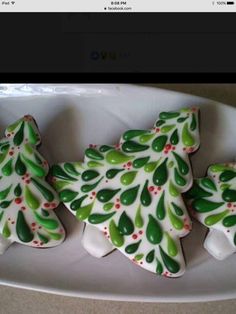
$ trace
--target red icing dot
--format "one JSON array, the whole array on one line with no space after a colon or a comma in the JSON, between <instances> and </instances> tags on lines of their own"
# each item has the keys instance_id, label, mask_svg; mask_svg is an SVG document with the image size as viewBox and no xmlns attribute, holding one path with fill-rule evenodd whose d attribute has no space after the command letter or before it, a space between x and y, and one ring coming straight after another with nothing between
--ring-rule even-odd
<instances>
[{"instance_id":1,"label":"red icing dot","mask_svg":"<svg viewBox=\"0 0 236 314\"><path fill-rule=\"evenodd\" d=\"M133 234L132 237L134 240L137 239L138 236L135 234Z\"/></svg>"},{"instance_id":2,"label":"red icing dot","mask_svg":"<svg viewBox=\"0 0 236 314\"><path fill-rule=\"evenodd\" d=\"M232 205L233 204L229 203L226 205L230 208Z\"/></svg>"},{"instance_id":3,"label":"red icing dot","mask_svg":"<svg viewBox=\"0 0 236 314\"><path fill-rule=\"evenodd\" d=\"M131 167L132 165L131 161L130 163L129 161L127 164L128 167Z\"/></svg>"},{"instance_id":4,"label":"red icing dot","mask_svg":"<svg viewBox=\"0 0 236 314\"><path fill-rule=\"evenodd\" d=\"M143 263L141 260L140 264L142 265Z\"/></svg>"},{"instance_id":5,"label":"red icing dot","mask_svg":"<svg viewBox=\"0 0 236 314\"><path fill-rule=\"evenodd\" d=\"M23 206L22 205L21 210L26 210L26 208L27 207Z\"/></svg>"},{"instance_id":6,"label":"red icing dot","mask_svg":"<svg viewBox=\"0 0 236 314\"><path fill-rule=\"evenodd\" d=\"M160 128L157 128L155 129L157 133L158 132L160 131Z\"/></svg>"},{"instance_id":7,"label":"red icing dot","mask_svg":"<svg viewBox=\"0 0 236 314\"><path fill-rule=\"evenodd\" d=\"M163 152L166 154L168 154L168 151L166 150Z\"/></svg>"},{"instance_id":8,"label":"red icing dot","mask_svg":"<svg viewBox=\"0 0 236 314\"><path fill-rule=\"evenodd\" d=\"M43 227L41 226L37 227L40 229Z\"/></svg>"},{"instance_id":9,"label":"red icing dot","mask_svg":"<svg viewBox=\"0 0 236 314\"><path fill-rule=\"evenodd\" d=\"M34 227L36 226L36 223L32 223L31 226Z\"/></svg>"},{"instance_id":10,"label":"red icing dot","mask_svg":"<svg viewBox=\"0 0 236 314\"><path fill-rule=\"evenodd\" d=\"M166 150L170 150L171 148L171 144L166 144L165 147Z\"/></svg>"},{"instance_id":11,"label":"red icing dot","mask_svg":"<svg viewBox=\"0 0 236 314\"><path fill-rule=\"evenodd\" d=\"M29 177L29 174L27 173L26 172L25 177Z\"/></svg>"},{"instance_id":12,"label":"red icing dot","mask_svg":"<svg viewBox=\"0 0 236 314\"><path fill-rule=\"evenodd\" d=\"M177 148L174 146L172 146L172 150L175 150Z\"/></svg>"},{"instance_id":13,"label":"red icing dot","mask_svg":"<svg viewBox=\"0 0 236 314\"><path fill-rule=\"evenodd\" d=\"M11 219L9 216L8 220L10 221Z\"/></svg>"},{"instance_id":14,"label":"red icing dot","mask_svg":"<svg viewBox=\"0 0 236 314\"><path fill-rule=\"evenodd\" d=\"M107 233L108 232L104 231L104 235L107 235Z\"/></svg>"},{"instance_id":15,"label":"red icing dot","mask_svg":"<svg viewBox=\"0 0 236 314\"><path fill-rule=\"evenodd\" d=\"M154 193L155 195L158 194L156 191Z\"/></svg>"},{"instance_id":16,"label":"red icing dot","mask_svg":"<svg viewBox=\"0 0 236 314\"><path fill-rule=\"evenodd\" d=\"M51 205L48 203L44 203L43 207L44 206L46 208L47 208Z\"/></svg>"},{"instance_id":17,"label":"red icing dot","mask_svg":"<svg viewBox=\"0 0 236 314\"><path fill-rule=\"evenodd\" d=\"M15 153L11 151L9 153L10 157L11 156Z\"/></svg>"},{"instance_id":18,"label":"red icing dot","mask_svg":"<svg viewBox=\"0 0 236 314\"><path fill-rule=\"evenodd\" d=\"M24 181L28 184L30 183L30 180L28 180Z\"/></svg>"},{"instance_id":19,"label":"red icing dot","mask_svg":"<svg viewBox=\"0 0 236 314\"><path fill-rule=\"evenodd\" d=\"M160 191L161 189L161 187L159 185L157 189Z\"/></svg>"},{"instance_id":20,"label":"red icing dot","mask_svg":"<svg viewBox=\"0 0 236 314\"><path fill-rule=\"evenodd\" d=\"M20 204L22 201L23 200L19 197L15 199L15 203L18 204Z\"/></svg>"},{"instance_id":21,"label":"red icing dot","mask_svg":"<svg viewBox=\"0 0 236 314\"><path fill-rule=\"evenodd\" d=\"M121 208L120 207L120 204L116 204L115 207L117 209Z\"/></svg>"},{"instance_id":22,"label":"red icing dot","mask_svg":"<svg viewBox=\"0 0 236 314\"><path fill-rule=\"evenodd\" d=\"M230 232L230 230L227 230L227 232Z\"/></svg>"},{"instance_id":23,"label":"red icing dot","mask_svg":"<svg viewBox=\"0 0 236 314\"><path fill-rule=\"evenodd\" d=\"M139 234L142 235L143 233L142 229L141 231L140 229Z\"/></svg>"},{"instance_id":24,"label":"red icing dot","mask_svg":"<svg viewBox=\"0 0 236 314\"><path fill-rule=\"evenodd\" d=\"M34 240L33 242L34 244L38 244L38 241Z\"/></svg>"},{"instance_id":25,"label":"red icing dot","mask_svg":"<svg viewBox=\"0 0 236 314\"><path fill-rule=\"evenodd\" d=\"M7 137L10 137L10 133L9 134L8 132Z\"/></svg>"},{"instance_id":26,"label":"red icing dot","mask_svg":"<svg viewBox=\"0 0 236 314\"><path fill-rule=\"evenodd\" d=\"M52 204L51 202L51 207L55 208L57 205L57 204L53 202Z\"/></svg>"},{"instance_id":27,"label":"red icing dot","mask_svg":"<svg viewBox=\"0 0 236 314\"><path fill-rule=\"evenodd\" d=\"M107 183L108 183L108 180L104 181Z\"/></svg>"},{"instance_id":28,"label":"red icing dot","mask_svg":"<svg viewBox=\"0 0 236 314\"><path fill-rule=\"evenodd\" d=\"M14 224L16 222L12 221L11 224Z\"/></svg>"},{"instance_id":29,"label":"red icing dot","mask_svg":"<svg viewBox=\"0 0 236 314\"><path fill-rule=\"evenodd\" d=\"M154 186L151 186L147 189L151 192L154 191Z\"/></svg>"},{"instance_id":30,"label":"red icing dot","mask_svg":"<svg viewBox=\"0 0 236 314\"><path fill-rule=\"evenodd\" d=\"M116 202L120 202L120 199L118 198L117 197Z\"/></svg>"},{"instance_id":31,"label":"red icing dot","mask_svg":"<svg viewBox=\"0 0 236 314\"><path fill-rule=\"evenodd\" d=\"M183 150L184 152L186 149L186 147L184 147Z\"/></svg>"},{"instance_id":32,"label":"red icing dot","mask_svg":"<svg viewBox=\"0 0 236 314\"><path fill-rule=\"evenodd\" d=\"M91 197L90 195L90 199L93 199L92 195Z\"/></svg>"},{"instance_id":33,"label":"red icing dot","mask_svg":"<svg viewBox=\"0 0 236 314\"><path fill-rule=\"evenodd\" d=\"M108 227L104 227L105 231L107 228Z\"/></svg>"},{"instance_id":34,"label":"red icing dot","mask_svg":"<svg viewBox=\"0 0 236 314\"><path fill-rule=\"evenodd\" d=\"M93 190L92 195L95 196L96 194L95 190L94 192Z\"/></svg>"}]
</instances>

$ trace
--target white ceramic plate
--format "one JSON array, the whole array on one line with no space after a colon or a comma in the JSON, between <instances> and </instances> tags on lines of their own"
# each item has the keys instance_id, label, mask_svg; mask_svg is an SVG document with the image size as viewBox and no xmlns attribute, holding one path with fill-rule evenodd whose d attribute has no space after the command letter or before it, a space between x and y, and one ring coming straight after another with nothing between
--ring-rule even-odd
<instances>
[{"instance_id":1,"label":"white ceramic plate","mask_svg":"<svg viewBox=\"0 0 236 314\"><path fill-rule=\"evenodd\" d=\"M192 161L195 177L204 175L208 165L214 162L234 161L236 154L236 129L235 125L236 117L236 109L222 104L200 98L158 89L124 85L102 85L44 86L40 85L32 86L22 86L0 86L0 122L1 136L6 126L25 114L32 114L36 119L42 134L43 146L39 149L50 163L66 161L82 160L84 148L90 143L105 144L115 144L124 130L131 128L148 128L152 126L161 110L173 110L186 106L197 105L201 106L201 149L192 157ZM30 248L19 244L13 244L0 259L0 283L3 284L65 295L104 299L134 301L182 302L224 299L236 297L236 256L232 256L223 262L216 261L203 249L202 244L206 230L195 221L193 231L182 242L186 254L187 270L183 277L176 279L169 279L157 276L134 265L125 257L117 251L102 259L93 258L83 249L80 242L82 229L82 224L78 223L74 217L62 206L57 211L62 219L67 230L67 239L62 245L55 248L42 250Z\"/></svg>"}]
</instances>

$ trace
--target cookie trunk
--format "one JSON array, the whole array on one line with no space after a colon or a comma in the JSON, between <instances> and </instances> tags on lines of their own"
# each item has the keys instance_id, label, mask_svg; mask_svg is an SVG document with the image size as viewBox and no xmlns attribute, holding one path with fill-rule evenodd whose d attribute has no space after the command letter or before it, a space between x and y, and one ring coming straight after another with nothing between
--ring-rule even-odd
<instances>
[{"instance_id":1,"label":"cookie trunk","mask_svg":"<svg viewBox=\"0 0 236 314\"><path fill-rule=\"evenodd\" d=\"M234 253L235 253L235 247L231 244L229 240L222 231L216 230L211 230L208 234L205 240L204 244L204 248L214 257L219 260L223 260Z\"/></svg>"},{"instance_id":2,"label":"cookie trunk","mask_svg":"<svg viewBox=\"0 0 236 314\"><path fill-rule=\"evenodd\" d=\"M113 246L100 230L93 226L86 224L83 235L82 240L82 244L86 251L91 255L95 257L100 258L106 255L115 249L114 248Z\"/></svg>"},{"instance_id":3,"label":"cookie trunk","mask_svg":"<svg viewBox=\"0 0 236 314\"><path fill-rule=\"evenodd\" d=\"M12 241L5 238L1 235L0 236L0 254L3 254L7 249L13 242Z\"/></svg>"}]
</instances>

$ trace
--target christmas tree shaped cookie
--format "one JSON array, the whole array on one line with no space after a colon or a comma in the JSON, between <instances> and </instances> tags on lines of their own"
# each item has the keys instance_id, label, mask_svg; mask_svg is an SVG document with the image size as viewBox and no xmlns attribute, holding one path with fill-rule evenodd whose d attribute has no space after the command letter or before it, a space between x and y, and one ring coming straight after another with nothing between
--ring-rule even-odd
<instances>
[{"instance_id":1,"label":"christmas tree shaped cookie","mask_svg":"<svg viewBox=\"0 0 236 314\"><path fill-rule=\"evenodd\" d=\"M64 240L64 229L53 211L59 204L59 200L57 194L45 180L47 174L49 169L47 161L37 152L36 148L41 141L38 129L32 117L28 115L17 121L6 129L5 136L0 142L0 252L3 253L8 246L13 242L17 242L31 246L40 248L56 246Z\"/></svg>"},{"instance_id":2,"label":"christmas tree shaped cookie","mask_svg":"<svg viewBox=\"0 0 236 314\"><path fill-rule=\"evenodd\" d=\"M208 252L216 258L222 260L236 252L236 163L230 163L228 164L217 164L213 165L208 168L207 176L204 178L194 180L193 188L186 193L187 202L194 217L207 227L211 228L204 242L204 246Z\"/></svg>"},{"instance_id":3,"label":"christmas tree shaped cookie","mask_svg":"<svg viewBox=\"0 0 236 314\"><path fill-rule=\"evenodd\" d=\"M63 163L52 167L53 185L58 191L61 200L78 219L98 228L111 243L136 264L150 271L170 277L177 277L183 274L185 265L179 238L183 237L189 233L191 228L191 222L180 194L187 191L192 186L192 174L188 155L196 150L199 145L199 132L198 111L195 107L191 109L183 109L177 112L161 112L159 118L151 130L129 130L124 133L119 143L115 146L105 145L100 146L92 145L86 149L84 163Z\"/></svg>"}]
</instances>

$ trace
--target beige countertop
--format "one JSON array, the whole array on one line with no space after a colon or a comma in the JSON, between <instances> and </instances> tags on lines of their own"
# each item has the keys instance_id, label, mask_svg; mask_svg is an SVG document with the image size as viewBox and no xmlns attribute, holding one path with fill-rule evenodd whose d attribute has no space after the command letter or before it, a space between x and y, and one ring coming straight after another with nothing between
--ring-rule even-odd
<instances>
[{"instance_id":1,"label":"beige countertop","mask_svg":"<svg viewBox=\"0 0 236 314\"><path fill-rule=\"evenodd\" d=\"M14 288L0 286L0 314L13 314L17 313L30 314L55 314L68 313L72 314L81 313L85 314L94 313L98 314L101 313L116 314L120 313L135 314L143 313L147 314L152 313L182 313L180 314L189 313L203 314L206 313L226 313L224 314L236 313L236 300L220 301L215 302L166 304L118 302L90 300L60 296ZM217 101L236 106L236 84L153 84L152 86L174 90L213 99Z\"/></svg>"}]
</instances>

